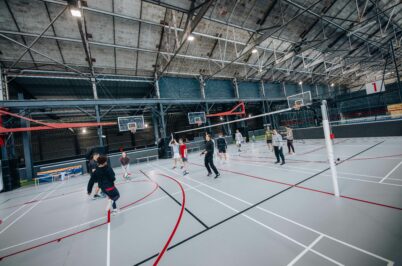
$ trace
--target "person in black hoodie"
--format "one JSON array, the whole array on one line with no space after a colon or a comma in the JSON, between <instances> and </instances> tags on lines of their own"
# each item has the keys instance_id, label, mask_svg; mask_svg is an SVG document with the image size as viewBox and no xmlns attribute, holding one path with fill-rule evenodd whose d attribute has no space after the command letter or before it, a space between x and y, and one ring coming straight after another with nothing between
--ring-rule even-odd
<instances>
[{"instance_id":1,"label":"person in black hoodie","mask_svg":"<svg viewBox=\"0 0 402 266\"><path fill-rule=\"evenodd\" d=\"M215 174L215 179L219 177L220 175L213 162L214 147L214 143L211 138L211 136L210 134L206 134L206 139L205 150L200 154L203 155L205 154L204 162L208 172L208 175L206 176L210 176L212 174L211 169L211 167Z\"/></svg>"},{"instance_id":2,"label":"person in black hoodie","mask_svg":"<svg viewBox=\"0 0 402 266\"><path fill-rule=\"evenodd\" d=\"M107 165L107 157L102 155L98 157L97 162L98 162L98 166L94 172L94 176L97 178L99 187L104 191L109 198L108 204L107 207L107 211L109 211L111 206L113 207L112 214L114 214L118 212L116 202L120 197L119 191L117 189L114 184L115 179L115 174L112 168Z\"/></svg>"}]
</instances>

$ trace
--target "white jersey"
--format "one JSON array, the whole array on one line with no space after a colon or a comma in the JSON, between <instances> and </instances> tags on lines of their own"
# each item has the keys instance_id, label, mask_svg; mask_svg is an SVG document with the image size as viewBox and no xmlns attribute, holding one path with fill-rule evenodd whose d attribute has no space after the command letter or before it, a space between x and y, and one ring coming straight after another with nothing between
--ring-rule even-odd
<instances>
[{"instance_id":1,"label":"white jersey","mask_svg":"<svg viewBox=\"0 0 402 266\"><path fill-rule=\"evenodd\" d=\"M243 137L241 133L239 132L238 131L235 135L235 138L236 142L240 142L239 143L243 141Z\"/></svg>"}]
</instances>

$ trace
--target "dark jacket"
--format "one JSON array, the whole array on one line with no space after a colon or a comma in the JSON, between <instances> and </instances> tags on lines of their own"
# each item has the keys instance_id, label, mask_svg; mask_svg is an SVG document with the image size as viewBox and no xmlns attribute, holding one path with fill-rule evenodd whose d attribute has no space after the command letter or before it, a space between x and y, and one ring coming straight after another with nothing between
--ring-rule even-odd
<instances>
[{"instance_id":1,"label":"dark jacket","mask_svg":"<svg viewBox=\"0 0 402 266\"><path fill-rule=\"evenodd\" d=\"M127 157L120 157L120 161L121 165L126 166L128 163L129 165L130 159Z\"/></svg>"},{"instance_id":2,"label":"dark jacket","mask_svg":"<svg viewBox=\"0 0 402 266\"><path fill-rule=\"evenodd\" d=\"M212 156L214 152L214 144L212 140L208 141L207 140L205 147L206 152L207 150L207 156Z\"/></svg>"},{"instance_id":3,"label":"dark jacket","mask_svg":"<svg viewBox=\"0 0 402 266\"><path fill-rule=\"evenodd\" d=\"M90 160L88 165L89 167L88 171L89 171L91 177L93 177L93 170L96 170L97 164L98 163L94 160Z\"/></svg>"},{"instance_id":4,"label":"dark jacket","mask_svg":"<svg viewBox=\"0 0 402 266\"><path fill-rule=\"evenodd\" d=\"M114 187L114 181L116 180L115 175L115 174L112 168L108 166L104 166L106 167L97 167L95 172L94 173L95 179L96 177L98 181L98 185L102 190L106 190Z\"/></svg>"},{"instance_id":5,"label":"dark jacket","mask_svg":"<svg viewBox=\"0 0 402 266\"><path fill-rule=\"evenodd\" d=\"M217 147L220 148L227 148L227 144L225 138L221 137L216 140L217 142Z\"/></svg>"}]
</instances>

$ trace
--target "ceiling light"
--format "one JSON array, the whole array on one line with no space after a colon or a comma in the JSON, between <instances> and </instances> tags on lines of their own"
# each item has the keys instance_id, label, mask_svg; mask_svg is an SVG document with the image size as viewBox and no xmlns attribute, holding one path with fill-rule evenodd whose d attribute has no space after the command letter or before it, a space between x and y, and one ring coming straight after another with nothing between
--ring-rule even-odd
<instances>
[{"instance_id":1,"label":"ceiling light","mask_svg":"<svg viewBox=\"0 0 402 266\"><path fill-rule=\"evenodd\" d=\"M196 38L194 36L190 34L187 39L188 41L192 41Z\"/></svg>"},{"instance_id":2,"label":"ceiling light","mask_svg":"<svg viewBox=\"0 0 402 266\"><path fill-rule=\"evenodd\" d=\"M298 84L301 85L304 83L301 81L300 80Z\"/></svg>"},{"instance_id":3,"label":"ceiling light","mask_svg":"<svg viewBox=\"0 0 402 266\"><path fill-rule=\"evenodd\" d=\"M88 133L87 132L87 129L85 128L83 128L81 132L84 134Z\"/></svg>"},{"instance_id":4,"label":"ceiling light","mask_svg":"<svg viewBox=\"0 0 402 266\"><path fill-rule=\"evenodd\" d=\"M220 120L223 121L223 117L221 115Z\"/></svg>"},{"instance_id":5,"label":"ceiling light","mask_svg":"<svg viewBox=\"0 0 402 266\"><path fill-rule=\"evenodd\" d=\"M336 85L333 83L331 83L331 87L334 87Z\"/></svg>"},{"instance_id":6,"label":"ceiling light","mask_svg":"<svg viewBox=\"0 0 402 266\"><path fill-rule=\"evenodd\" d=\"M251 53L252 52L254 54L258 52L258 51L256 48L252 49Z\"/></svg>"},{"instance_id":7,"label":"ceiling light","mask_svg":"<svg viewBox=\"0 0 402 266\"><path fill-rule=\"evenodd\" d=\"M75 17L81 17L81 11L79 9L75 8L71 8L70 11L72 16Z\"/></svg>"},{"instance_id":8,"label":"ceiling light","mask_svg":"<svg viewBox=\"0 0 402 266\"><path fill-rule=\"evenodd\" d=\"M146 122L144 125L145 128L148 128L148 124Z\"/></svg>"}]
</instances>

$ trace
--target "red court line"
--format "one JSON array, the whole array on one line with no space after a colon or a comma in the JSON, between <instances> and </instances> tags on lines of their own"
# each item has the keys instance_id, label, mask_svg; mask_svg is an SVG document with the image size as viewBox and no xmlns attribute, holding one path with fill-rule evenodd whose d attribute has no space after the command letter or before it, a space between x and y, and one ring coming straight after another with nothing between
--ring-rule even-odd
<instances>
[{"instance_id":1,"label":"red court line","mask_svg":"<svg viewBox=\"0 0 402 266\"><path fill-rule=\"evenodd\" d=\"M110 212L108 212L107 219L106 221L100 224L72 233L69 234L62 237L57 238L43 243L14 252L0 257L0 261L1 261L6 258L31 250L47 245L53 243L57 243L64 239L83 233L88 231L102 226L109 223L110 221ZM159 186L154 182L153 182L155 185L154 189L149 193L145 196L140 199L135 201L132 203L128 204L122 208L125 208L139 202L143 200L154 193Z\"/></svg>"},{"instance_id":2,"label":"red court line","mask_svg":"<svg viewBox=\"0 0 402 266\"><path fill-rule=\"evenodd\" d=\"M78 189L80 190L75 190L65 193L64 193L47 198L43 200L34 200L18 204L10 206L4 207L5 208L0 208L0 210L3 210L17 207L34 203L40 201L40 202L49 200L65 196L67 195L76 193L81 192L84 190L82 189ZM126 184L132 182L149 182L146 180L131 180L133 181L125 182L117 182L116 185Z\"/></svg>"},{"instance_id":3,"label":"red court line","mask_svg":"<svg viewBox=\"0 0 402 266\"><path fill-rule=\"evenodd\" d=\"M174 178L164 174L160 173L158 174L172 180L178 184L181 190L182 194L182 200L180 213L177 220L173 230L169 236L169 237L163 248L160 252L156 260L153 265L154 266L158 265L158 264L162 258L167 249L175 234L181 221L185 207L185 192L180 182L179 182Z\"/></svg>"},{"instance_id":4,"label":"red court line","mask_svg":"<svg viewBox=\"0 0 402 266\"><path fill-rule=\"evenodd\" d=\"M251 175L240 172L224 169L218 168L219 170L236 174L253 178L258 179L265 181L284 185L297 188L311 191L325 194L329 195L334 196L334 193L315 189L297 185L273 180L261 177ZM344 195L340 195L341 198L357 201L369 204L378 206L385 207L402 211L402 208L394 206L366 200L348 196ZM192 164L202 167L202 165L191 163Z\"/></svg>"}]
</instances>

